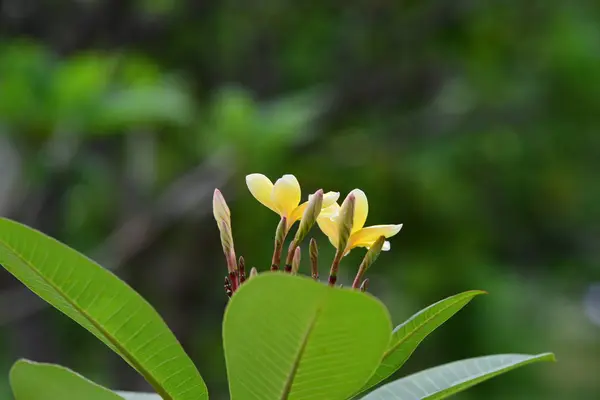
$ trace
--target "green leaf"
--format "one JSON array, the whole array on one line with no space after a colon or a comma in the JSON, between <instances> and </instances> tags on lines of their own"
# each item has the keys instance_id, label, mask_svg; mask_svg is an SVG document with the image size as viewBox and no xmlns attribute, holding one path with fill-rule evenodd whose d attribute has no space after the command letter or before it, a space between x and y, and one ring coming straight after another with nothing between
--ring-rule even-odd
<instances>
[{"instance_id":1,"label":"green leaf","mask_svg":"<svg viewBox=\"0 0 600 400\"><path fill-rule=\"evenodd\" d=\"M27 360L19 360L13 366L10 372L10 383L16 400L88 400L122 400L122 397L111 391L62 366L32 362Z\"/></svg>"},{"instance_id":2,"label":"green leaf","mask_svg":"<svg viewBox=\"0 0 600 400\"><path fill-rule=\"evenodd\" d=\"M151 393L145 393L129 392L117 391L116 393L124 399L127 400L162 400L162 399L159 395Z\"/></svg>"},{"instance_id":3,"label":"green leaf","mask_svg":"<svg viewBox=\"0 0 600 400\"><path fill-rule=\"evenodd\" d=\"M511 354L486 356L463 360L436 367L405 377L384 385L362 398L362 400L434 400L443 399L469 388L479 383L501 374L525 365L542 361L555 361L554 355L550 353L535 355L529 355Z\"/></svg>"},{"instance_id":4,"label":"green leaf","mask_svg":"<svg viewBox=\"0 0 600 400\"><path fill-rule=\"evenodd\" d=\"M367 384L360 391L364 391L382 381L401 368L421 342L431 333L454 315L465 306L476 296L485 293L484 291L468 291L450 297L440 301L418 312L402 324L396 327L392 333L392 339L390 344L384 355L382 362Z\"/></svg>"},{"instance_id":5,"label":"green leaf","mask_svg":"<svg viewBox=\"0 0 600 400\"><path fill-rule=\"evenodd\" d=\"M344 400L361 388L376 368L390 340L391 324L388 312L381 302L371 296L355 290L332 288L307 278L288 274L267 272L251 279L232 297L225 314L223 335L231 398L235 400L321 399L334 400Z\"/></svg>"},{"instance_id":6,"label":"green leaf","mask_svg":"<svg viewBox=\"0 0 600 400\"><path fill-rule=\"evenodd\" d=\"M116 352L143 376L165 400L196 400L208 398L206 386L194 365L160 316L140 295L110 272L69 247L39 232L13 221L0 218L0 264L36 294L84 327Z\"/></svg>"}]
</instances>

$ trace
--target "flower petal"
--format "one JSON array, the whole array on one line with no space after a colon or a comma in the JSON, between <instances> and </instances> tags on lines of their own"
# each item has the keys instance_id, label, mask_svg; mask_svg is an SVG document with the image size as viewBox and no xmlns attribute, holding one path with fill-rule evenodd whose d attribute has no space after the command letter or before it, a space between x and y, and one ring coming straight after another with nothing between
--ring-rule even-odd
<instances>
[{"instance_id":1,"label":"flower petal","mask_svg":"<svg viewBox=\"0 0 600 400\"><path fill-rule=\"evenodd\" d=\"M362 190L358 189L354 189L349 193L354 194L356 200L355 201L354 215L352 233L356 232L363 228L367 218L368 212L368 203L367 198L365 194Z\"/></svg>"},{"instance_id":2,"label":"flower petal","mask_svg":"<svg viewBox=\"0 0 600 400\"><path fill-rule=\"evenodd\" d=\"M299 205L301 197L301 191L300 186L295 176L290 174L286 174L282 178L278 179L274 185L272 195L272 199L279 211L283 216L290 217L295 208Z\"/></svg>"},{"instance_id":3,"label":"flower petal","mask_svg":"<svg viewBox=\"0 0 600 400\"><path fill-rule=\"evenodd\" d=\"M272 199L273 185L269 178L262 174L254 173L246 176L246 181L248 188L251 193L259 202L272 210L278 214L279 212L275 204Z\"/></svg>"},{"instance_id":4,"label":"flower petal","mask_svg":"<svg viewBox=\"0 0 600 400\"><path fill-rule=\"evenodd\" d=\"M308 205L308 201L306 201L295 208L288 218L288 224L290 227L297 221L301 219L304 213L304 212Z\"/></svg>"},{"instance_id":5,"label":"flower petal","mask_svg":"<svg viewBox=\"0 0 600 400\"><path fill-rule=\"evenodd\" d=\"M397 225L377 225L364 228L357 232L353 233L350 238L348 246L349 248L358 247L369 247L381 236L388 238L393 236L397 234L402 228L402 223ZM384 248L386 246L384 243Z\"/></svg>"},{"instance_id":6,"label":"flower petal","mask_svg":"<svg viewBox=\"0 0 600 400\"><path fill-rule=\"evenodd\" d=\"M389 241L385 241L382 248L382 251L389 251L391 249L391 245Z\"/></svg>"},{"instance_id":7,"label":"flower petal","mask_svg":"<svg viewBox=\"0 0 600 400\"><path fill-rule=\"evenodd\" d=\"M335 220L338 216L341 208L339 204L334 202L334 203L327 207L322 208L322 210L320 214L320 217L326 217Z\"/></svg>"},{"instance_id":8,"label":"flower petal","mask_svg":"<svg viewBox=\"0 0 600 400\"><path fill-rule=\"evenodd\" d=\"M333 205L339 199L340 193L338 192L334 192L330 191L330 192L325 193L323 197L323 203L322 208L324 209L329 207ZM309 198L310 200L310 195Z\"/></svg>"},{"instance_id":9,"label":"flower petal","mask_svg":"<svg viewBox=\"0 0 600 400\"><path fill-rule=\"evenodd\" d=\"M323 203L321 213L326 215L330 217L336 214L339 207L335 202L339 199L339 192L326 192L323 197ZM309 202L307 201L298 206L292 213L289 219L291 225L292 223L301 219L306 208ZM310 201L313 195L314 194L308 195L308 199ZM334 203L338 207L335 209ZM334 208L331 207L334 206Z\"/></svg>"},{"instance_id":10,"label":"flower petal","mask_svg":"<svg viewBox=\"0 0 600 400\"><path fill-rule=\"evenodd\" d=\"M337 248L338 236L339 236L338 229L338 224L331 219L331 218L319 216L317 219L317 223L322 232L328 237L332 245Z\"/></svg>"}]
</instances>

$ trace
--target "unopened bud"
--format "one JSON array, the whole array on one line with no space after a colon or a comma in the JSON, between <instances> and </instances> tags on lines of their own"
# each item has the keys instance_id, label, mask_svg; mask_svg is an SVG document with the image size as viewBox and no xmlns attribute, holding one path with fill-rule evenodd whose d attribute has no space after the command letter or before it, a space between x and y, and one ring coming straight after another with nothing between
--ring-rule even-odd
<instances>
[{"instance_id":1,"label":"unopened bud","mask_svg":"<svg viewBox=\"0 0 600 400\"><path fill-rule=\"evenodd\" d=\"M274 251L272 259L271 270L274 271L279 269L281 261L281 257L283 246L287 232L287 217L282 217L277 227L275 236L274 247Z\"/></svg>"},{"instance_id":2,"label":"unopened bud","mask_svg":"<svg viewBox=\"0 0 600 400\"><path fill-rule=\"evenodd\" d=\"M215 189L213 197L213 213L216 220L219 224L223 221L230 221L230 210L222 194L219 189Z\"/></svg>"},{"instance_id":3,"label":"unopened bud","mask_svg":"<svg viewBox=\"0 0 600 400\"><path fill-rule=\"evenodd\" d=\"M342 252L342 256L344 254L350 236L352 232L353 226L355 206L356 199L354 194L351 192L344 200L340 209L340 213L338 223L338 230L339 234L338 241L338 251Z\"/></svg>"},{"instance_id":4,"label":"unopened bud","mask_svg":"<svg viewBox=\"0 0 600 400\"><path fill-rule=\"evenodd\" d=\"M287 229L287 219L286 217L282 217L276 229L275 242L276 243L282 244L285 240L286 233Z\"/></svg>"},{"instance_id":5,"label":"unopened bud","mask_svg":"<svg viewBox=\"0 0 600 400\"><path fill-rule=\"evenodd\" d=\"M301 256L301 249L299 246L295 248L292 264L292 268L291 270L292 274L297 274L300 266Z\"/></svg>"},{"instance_id":6,"label":"unopened bud","mask_svg":"<svg viewBox=\"0 0 600 400\"><path fill-rule=\"evenodd\" d=\"M300 221L299 227L296 233L294 240L298 245L302 242L312 227L315 223L321 211L323 202L323 197L324 193L321 188L310 197L306 208Z\"/></svg>"},{"instance_id":7,"label":"unopened bud","mask_svg":"<svg viewBox=\"0 0 600 400\"><path fill-rule=\"evenodd\" d=\"M337 276L339 265L341 260L347 252L346 250L349 239L352 232L353 226L356 198L353 192L350 192L343 202L341 206L337 223L338 223L338 233L339 231L337 251L331 266L328 281L329 286L334 286L337 280Z\"/></svg>"},{"instance_id":8,"label":"unopened bud","mask_svg":"<svg viewBox=\"0 0 600 400\"><path fill-rule=\"evenodd\" d=\"M239 278L240 284L244 282L246 279L245 265L245 261L243 257L241 255L239 258L238 264L238 268Z\"/></svg>"},{"instance_id":9,"label":"unopened bud","mask_svg":"<svg viewBox=\"0 0 600 400\"><path fill-rule=\"evenodd\" d=\"M364 280L360 286L360 291L365 293L368 288L369 284L369 280L368 278Z\"/></svg>"},{"instance_id":10,"label":"unopened bud","mask_svg":"<svg viewBox=\"0 0 600 400\"><path fill-rule=\"evenodd\" d=\"M252 267L250 271L249 278L247 279L251 279L259 274L258 273L258 272L256 268L254 267Z\"/></svg>"},{"instance_id":11,"label":"unopened bud","mask_svg":"<svg viewBox=\"0 0 600 400\"><path fill-rule=\"evenodd\" d=\"M215 189L213 199L213 213L220 232L220 237L224 253L227 261L228 271L235 271L237 268L231 224L230 210L221 192L217 189Z\"/></svg>"},{"instance_id":12,"label":"unopened bud","mask_svg":"<svg viewBox=\"0 0 600 400\"><path fill-rule=\"evenodd\" d=\"M318 271L318 249L316 240L313 238L311 238L309 246L309 253L311 265L311 272L312 278L317 281L319 276Z\"/></svg>"},{"instance_id":13,"label":"unopened bud","mask_svg":"<svg viewBox=\"0 0 600 400\"><path fill-rule=\"evenodd\" d=\"M371 246L367 252L361 263L358 271L353 283L352 287L358 289L364 276L369 267L375 262L382 250L385 242L385 236L380 236Z\"/></svg>"},{"instance_id":14,"label":"unopened bud","mask_svg":"<svg viewBox=\"0 0 600 400\"><path fill-rule=\"evenodd\" d=\"M293 259L295 254L295 251L298 246L294 239L292 241L288 249L284 270L286 272L291 272L292 270Z\"/></svg>"},{"instance_id":15,"label":"unopened bud","mask_svg":"<svg viewBox=\"0 0 600 400\"><path fill-rule=\"evenodd\" d=\"M305 210L295 237L290 244L286 260L286 271L291 271L293 258L295 254L295 250L304 239L316 221L321 211L323 200L323 190L319 189L314 195L310 196L308 204Z\"/></svg>"}]
</instances>

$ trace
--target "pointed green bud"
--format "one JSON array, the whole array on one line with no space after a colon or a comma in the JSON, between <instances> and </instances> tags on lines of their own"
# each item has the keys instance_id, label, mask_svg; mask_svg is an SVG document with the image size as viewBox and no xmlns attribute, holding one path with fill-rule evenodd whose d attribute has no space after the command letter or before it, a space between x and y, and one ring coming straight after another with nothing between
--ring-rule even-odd
<instances>
[{"instance_id":1,"label":"pointed green bud","mask_svg":"<svg viewBox=\"0 0 600 400\"><path fill-rule=\"evenodd\" d=\"M238 268L239 280L240 284L244 282L246 279L245 265L245 261L243 257L241 256L240 255L238 262Z\"/></svg>"},{"instance_id":2,"label":"pointed green bud","mask_svg":"<svg viewBox=\"0 0 600 400\"><path fill-rule=\"evenodd\" d=\"M222 246L227 262L228 271L231 272L237 270L237 265L232 234L230 210L221 192L217 189L215 189L213 199L213 213L219 229ZM235 289L235 284L233 281L232 284Z\"/></svg>"},{"instance_id":3,"label":"pointed green bud","mask_svg":"<svg viewBox=\"0 0 600 400\"><path fill-rule=\"evenodd\" d=\"M288 253L286 259L285 269L287 272L291 271L293 257L296 249L304 239L316 221L322 209L323 197L323 190L320 189L308 198L309 200L300 223L298 230L288 249Z\"/></svg>"},{"instance_id":4,"label":"pointed green bud","mask_svg":"<svg viewBox=\"0 0 600 400\"><path fill-rule=\"evenodd\" d=\"M277 227L276 232L274 244L274 252L272 258L271 270L274 271L279 269L281 261L281 257L283 246L287 232L287 217L282 217Z\"/></svg>"},{"instance_id":5,"label":"pointed green bud","mask_svg":"<svg viewBox=\"0 0 600 400\"><path fill-rule=\"evenodd\" d=\"M312 278L317 281L319 276L318 271L318 248L316 240L313 238L310 239L309 251L311 266L311 272Z\"/></svg>"},{"instance_id":6,"label":"pointed green bud","mask_svg":"<svg viewBox=\"0 0 600 400\"><path fill-rule=\"evenodd\" d=\"M345 252L346 247L350 236L352 232L354 217L354 212L356 199L354 194L351 192L344 200L340 209L340 213L338 221L338 230L339 234L338 241L338 251L342 252L342 257Z\"/></svg>"},{"instance_id":7,"label":"pointed green bud","mask_svg":"<svg viewBox=\"0 0 600 400\"><path fill-rule=\"evenodd\" d=\"M334 286L337 280L337 274L341 260L347 252L346 248L353 228L355 204L356 202L356 198L353 192L350 192L343 202L341 206L337 223L338 223L338 231L339 233L337 250L333 261L330 270L328 281L329 286Z\"/></svg>"},{"instance_id":8,"label":"pointed green bud","mask_svg":"<svg viewBox=\"0 0 600 400\"><path fill-rule=\"evenodd\" d=\"M369 284L369 280L367 277L362 283L360 287L360 291L365 293L368 288Z\"/></svg>"},{"instance_id":9,"label":"pointed green bud","mask_svg":"<svg viewBox=\"0 0 600 400\"><path fill-rule=\"evenodd\" d=\"M352 286L354 288L359 288L362 280L366 272L371 265L375 262L382 250L385 242L385 236L380 236L372 245L367 252L360 265Z\"/></svg>"},{"instance_id":10,"label":"pointed green bud","mask_svg":"<svg viewBox=\"0 0 600 400\"><path fill-rule=\"evenodd\" d=\"M275 243L280 245L280 246L284 243L286 235L287 229L287 219L286 217L282 217L276 229L275 242Z\"/></svg>"},{"instance_id":11,"label":"pointed green bud","mask_svg":"<svg viewBox=\"0 0 600 400\"><path fill-rule=\"evenodd\" d=\"M295 275L296 274L298 273L300 265L301 257L301 250L300 246L299 246L295 248L292 264L291 273Z\"/></svg>"},{"instance_id":12,"label":"pointed green bud","mask_svg":"<svg viewBox=\"0 0 600 400\"><path fill-rule=\"evenodd\" d=\"M249 278L247 279L251 279L259 274L258 273L258 272L256 268L254 267L252 267L250 271Z\"/></svg>"},{"instance_id":13,"label":"pointed green bud","mask_svg":"<svg viewBox=\"0 0 600 400\"><path fill-rule=\"evenodd\" d=\"M299 227L294 238L294 242L295 242L299 245L304 239L312 227L315 223L321 211L323 202L323 197L324 193L322 189L320 189L311 196L309 196L309 200L306 208L300 221Z\"/></svg>"}]
</instances>

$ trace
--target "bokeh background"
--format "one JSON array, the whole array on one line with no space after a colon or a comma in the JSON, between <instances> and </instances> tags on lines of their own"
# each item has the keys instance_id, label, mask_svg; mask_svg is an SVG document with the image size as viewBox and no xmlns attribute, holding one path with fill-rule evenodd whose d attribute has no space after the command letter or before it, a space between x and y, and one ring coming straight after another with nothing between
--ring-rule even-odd
<instances>
[{"instance_id":1,"label":"bokeh background","mask_svg":"<svg viewBox=\"0 0 600 400\"><path fill-rule=\"evenodd\" d=\"M346 3L312 1L78 0L49 1L1 0L0 5L0 214L29 224L89 255L130 283L159 310L197 364L215 400L228 398L219 327L226 302L222 286L225 266L211 210L212 190L221 187L232 208L236 249L261 270L268 269L277 216L256 202L246 190L244 176L259 171L275 179L285 173L295 173L304 188L303 197L319 188L345 193L358 186L370 197L369 224L404 223L403 231L392 240L392 250L382 255L370 274L371 292L387 303L396 325L427 304L469 288L488 291L426 340L398 376L456 359L493 353L556 351L559 364L533 366L496 379L455 397L462 399L598 399L600 395L600 135L600 4L594 1L362 0ZM17 357L61 363L107 386L140 391L148 387L127 365L84 330L22 289L6 272L0 277L0 397L10 398L6 372ZM341 281L350 281L363 251L355 251L344 261ZM315 229L324 261L334 255L326 238Z\"/></svg>"}]
</instances>

